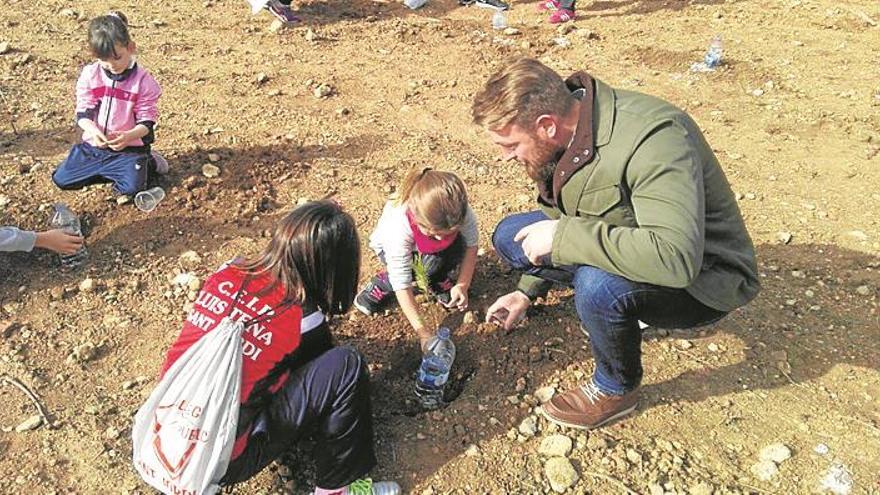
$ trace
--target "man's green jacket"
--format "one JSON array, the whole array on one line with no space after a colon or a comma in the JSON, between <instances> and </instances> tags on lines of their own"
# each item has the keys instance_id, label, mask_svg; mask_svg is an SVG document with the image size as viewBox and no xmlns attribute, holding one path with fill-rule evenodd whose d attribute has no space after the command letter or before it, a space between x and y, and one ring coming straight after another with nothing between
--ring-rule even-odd
<instances>
[{"instance_id":1,"label":"man's green jacket","mask_svg":"<svg viewBox=\"0 0 880 495\"><path fill-rule=\"evenodd\" d=\"M637 282L684 289L705 305L723 311L730 311L752 300L760 290L754 249L732 190L714 154L695 122L685 112L653 96L612 88L580 71L565 81L572 91L584 88L577 129L550 182L539 185L539 203L549 217L559 220L553 241L551 261L554 266L590 265ZM531 297L542 295L548 288L547 282L531 275L523 275L518 288Z\"/></svg>"}]
</instances>

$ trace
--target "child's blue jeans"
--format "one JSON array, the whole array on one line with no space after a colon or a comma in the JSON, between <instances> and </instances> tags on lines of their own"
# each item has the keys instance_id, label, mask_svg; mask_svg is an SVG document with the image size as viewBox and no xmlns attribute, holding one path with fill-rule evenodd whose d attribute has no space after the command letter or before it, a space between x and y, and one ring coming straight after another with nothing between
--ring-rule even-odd
<instances>
[{"instance_id":1,"label":"child's blue jeans","mask_svg":"<svg viewBox=\"0 0 880 495\"><path fill-rule=\"evenodd\" d=\"M149 152L139 152L117 151L95 147L87 143L83 142L72 147L68 155L53 174L53 180L58 187L65 190L74 189L80 189L91 184L111 182L116 192L120 194L133 195L145 188L147 181L151 158Z\"/></svg>"}]
</instances>

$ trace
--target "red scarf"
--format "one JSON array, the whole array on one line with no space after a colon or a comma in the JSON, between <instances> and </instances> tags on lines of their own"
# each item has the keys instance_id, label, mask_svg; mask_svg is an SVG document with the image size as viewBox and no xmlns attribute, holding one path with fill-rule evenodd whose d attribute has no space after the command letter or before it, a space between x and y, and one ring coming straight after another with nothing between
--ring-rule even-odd
<instances>
[{"instance_id":1,"label":"red scarf","mask_svg":"<svg viewBox=\"0 0 880 495\"><path fill-rule=\"evenodd\" d=\"M438 239L424 234L418 226L410 209L406 209L406 216L412 231L415 244L418 252L424 254L435 254L446 250L457 238L460 232L456 231L445 236L442 236Z\"/></svg>"}]
</instances>

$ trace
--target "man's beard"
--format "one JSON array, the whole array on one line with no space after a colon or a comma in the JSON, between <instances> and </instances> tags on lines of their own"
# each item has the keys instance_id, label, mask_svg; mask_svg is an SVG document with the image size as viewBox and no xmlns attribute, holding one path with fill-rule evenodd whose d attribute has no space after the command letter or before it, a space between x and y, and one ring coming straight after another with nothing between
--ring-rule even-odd
<instances>
[{"instance_id":1,"label":"man's beard","mask_svg":"<svg viewBox=\"0 0 880 495\"><path fill-rule=\"evenodd\" d=\"M559 161L566 151L566 147L562 146L558 146L551 142L547 141L542 141L536 144L535 151L536 159L527 161L525 165L528 176L537 183L548 185L551 183L553 175Z\"/></svg>"}]
</instances>

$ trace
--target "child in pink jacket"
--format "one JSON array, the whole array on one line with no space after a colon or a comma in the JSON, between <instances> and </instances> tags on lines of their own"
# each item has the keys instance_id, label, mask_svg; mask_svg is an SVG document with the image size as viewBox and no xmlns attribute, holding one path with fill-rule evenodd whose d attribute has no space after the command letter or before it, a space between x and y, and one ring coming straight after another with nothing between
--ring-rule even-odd
<instances>
[{"instance_id":1,"label":"child in pink jacket","mask_svg":"<svg viewBox=\"0 0 880 495\"><path fill-rule=\"evenodd\" d=\"M68 156L53 174L53 181L62 189L78 189L94 183L111 182L119 194L132 195L146 188L150 173L165 174L168 168L167 161L157 153L151 151L150 146L154 139L153 129L158 115L157 102L162 90L152 76L136 62L136 46L129 35L126 17L118 11L92 19L89 24L88 39L91 51L98 61L85 66L76 84L76 117L78 126L84 131L82 142L73 146Z\"/></svg>"}]
</instances>

